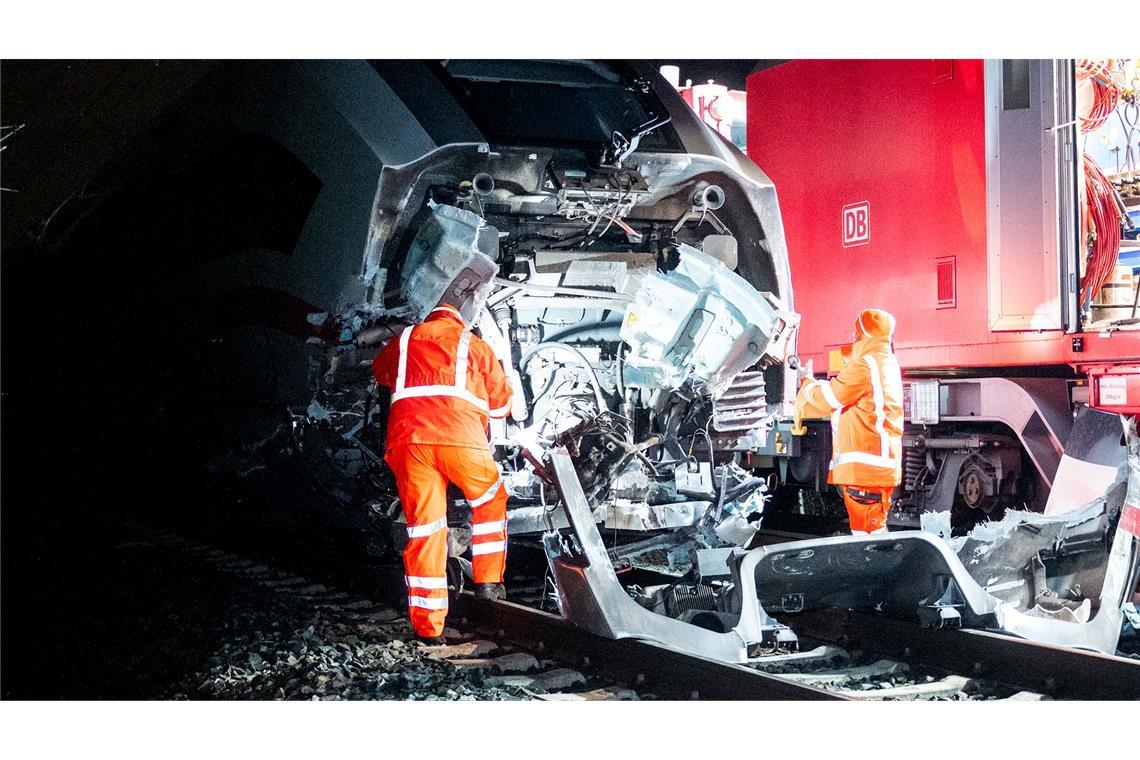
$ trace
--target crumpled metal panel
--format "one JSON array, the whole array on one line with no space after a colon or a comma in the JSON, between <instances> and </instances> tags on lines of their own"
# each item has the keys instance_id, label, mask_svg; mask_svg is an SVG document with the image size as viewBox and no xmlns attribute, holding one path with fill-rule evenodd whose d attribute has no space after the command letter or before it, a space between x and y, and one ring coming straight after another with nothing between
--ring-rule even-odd
<instances>
[{"instance_id":1,"label":"crumpled metal panel","mask_svg":"<svg viewBox=\"0 0 1140 760\"><path fill-rule=\"evenodd\" d=\"M549 454L549 465L557 481L573 541L569 543L556 532L547 533L543 540L557 586L563 615L576 626L610 638L635 638L651 641L692 653L728 662L745 662L748 657L748 645L767 640L795 640L791 632L768 617L758 603L753 578L755 552L743 552L734 574L741 604L740 616L734 628L726 633L714 632L683 621L657 614L637 604L626 592L616 575L569 456L564 450L555 450Z\"/></svg>"},{"instance_id":2,"label":"crumpled metal panel","mask_svg":"<svg viewBox=\"0 0 1140 760\"><path fill-rule=\"evenodd\" d=\"M1125 615L1123 607L1128 604L1140 578L1140 440L1137 436L1135 422L1122 416L1128 452L1128 483L1116 530L1108 556L1097 612L1087 623L1033 616L1011 604L1000 605L996 612L998 623L1003 630L1032 640L1112 654L1116 652Z\"/></svg>"},{"instance_id":3,"label":"crumpled metal panel","mask_svg":"<svg viewBox=\"0 0 1140 760\"><path fill-rule=\"evenodd\" d=\"M1097 612L1088 622L1038 616L1020 604L998 599L982 587L948 542L924 531L905 531L876 536L815 539L763 547L756 568L755 582L761 605L770 612L832 607L881 611L926 622L990 628L1039 642L1114 654L1124 618L1123 608L1140 578L1140 443L1135 434L1135 424L1126 421L1129 455L1128 489L1106 563ZM1017 569L1039 552L1070 540L1083 540L1083 532L1105 513L1108 494L1061 519L1034 515L1017 525L1017 531L995 524L977 531L978 537L963 545L973 573L988 579ZM715 556L701 563L702 577L715 570Z\"/></svg>"},{"instance_id":4,"label":"crumpled metal panel","mask_svg":"<svg viewBox=\"0 0 1140 760\"><path fill-rule=\"evenodd\" d=\"M374 202L368 237L363 253L361 278L368 291L363 302L352 308L367 311L386 311L385 293L390 291L389 272L406 246L405 237L410 234L415 210L421 208L432 185L484 172L509 179L521 188L540 189L554 155L551 149L537 148L515 149L500 146L493 152L487 144L454 144L444 146L406 165L383 167ZM721 184L728 192L738 193L759 226L745 237L739 237L739 272L755 289L772 293L787 327L768 350L780 362L795 351L795 314L790 271L776 191L768 177L748 160L736 160L737 155L708 155L638 152L630 163L654 190L638 201L640 209L666 203L677 187L703 177ZM785 365L781 397L768 399L790 417L797 387L795 368ZM521 196L514 213L554 213L554 205L543 205L554 196Z\"/></svg>"},{"instance_id":5,"label":"crumpled metal panel","mask_svg":"<svg viewBox=\"0 0 1140 760\"><path fill-rule=\"evenodd\" d=\"M902 617L935 619L946 602L940 602L946 591L947 580L951 579L958 590L953 608L964 625L981 624L990 618L998 602L978 585L949 546L938 538L922 531L903 531L873 536L844 536L776 544L760 548L755 580L761 604L770 611L794 612L830 607L880 610Z\"/></svg>"}]
</instances>

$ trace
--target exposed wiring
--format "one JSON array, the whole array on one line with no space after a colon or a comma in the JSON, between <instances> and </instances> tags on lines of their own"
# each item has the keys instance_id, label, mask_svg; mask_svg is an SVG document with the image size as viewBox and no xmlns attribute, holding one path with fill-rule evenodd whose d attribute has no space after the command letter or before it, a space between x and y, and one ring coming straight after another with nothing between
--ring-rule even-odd
<instances>
[{"instance_id":1,"label":"exposed wiring","mask_svg":"<svg viewBox=\"0 0 1140 760\"><path fill-rule=\"evenodd\" d=\"M621 206L625 199L627 192L623 189L619 191L618 198L608 210L609 221L600 234L592 241L587 246L600 239L604 238L607 233L617 219L617 216L621 209Z\"/></svg>"},{"instance_id":2,"label":"exposed wiring","mask_svg":"<svg viewBox=\"0 0 1140 760\"><path fill-rule=\"evenodd\" d=\"M621 219L615 217L613 220L634 242L641 242L644 236L635 230Z\"/></svg>"},{"instance_id":3,"label":"exposed wiring","mask_svg":"<svg viewBox=\"0 0 1140 760\"><path fill-rule=\"evenodd\" d=\"M568 344L552 341L537 344L519 361L519 370L521 374L529 361L540 352L560 350L573 355L588 372L588 376L595 394L599 412L608 411L608 406L602 393L600 381L593 367L583 353L578 349Z\"/></svg>"},{"instance_id":4,"label":"exposed wiring","mask_svg":"<svg viewBox=\"0 0 1140 760\"><path fill-rule=\"evenodd\" d=\"M1114 188L1098 165L1089 155L1084 154L1084 165L1086 198L1085 221L1089 243L1086 271L1081 280L1081 303L1086 306L1111 277L1119 258L1121 237L1121 215L1116 199Z\"/></svg>"},{"instance_id":5,"label":"exposed wiring","mask_svg":"<svg viewBox=\"0 0 1140 760\"><path fill-rule=\"evenodd\" d=\"M1121 89L1111 75L1105 62L1082 59L1077 63L1078 77L1089 81L1092 87L1093 99L1087 113L1080 115L1081 130L1087 133L1094 131L1103 125L1116 109L1120 101Z\"/></svg>"}]
</instances>

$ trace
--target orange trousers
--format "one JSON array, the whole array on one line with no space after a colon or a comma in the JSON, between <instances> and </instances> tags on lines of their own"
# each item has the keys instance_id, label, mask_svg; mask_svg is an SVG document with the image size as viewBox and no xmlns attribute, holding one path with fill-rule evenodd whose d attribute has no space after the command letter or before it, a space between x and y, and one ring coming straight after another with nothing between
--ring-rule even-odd
<instances>
[{"instance_id":1,"label":"orange trousers","mask_svg":"<svg viewBox=\"0 0 1140 760\"><path fill-rule=\"evenodd\" d=\"M843 485L840 487L849 517L851 531L853 535L859 535L887 532L886 522L890 507L890 499L895 487L859 487Z\"/></svg>"},{"instance_id":2,"label":"orange trousers","mask_svg":"<svg viewBox=\"0 0 1140 760\"><path fill-rule=\"evenodd\" d=\"M446 490L449 482L461 490L473 510L471 552L475 583L501 583L504 575L506 548L506 491L496 464L488 449L459 446L406 444L387 450L386 460L395 474L400 500L407 524L408 541L403 553L410 619L417 633L423 636L442 636L448 608L446 571L447 553L447 513Z\"/></svg>"}]
</instances>

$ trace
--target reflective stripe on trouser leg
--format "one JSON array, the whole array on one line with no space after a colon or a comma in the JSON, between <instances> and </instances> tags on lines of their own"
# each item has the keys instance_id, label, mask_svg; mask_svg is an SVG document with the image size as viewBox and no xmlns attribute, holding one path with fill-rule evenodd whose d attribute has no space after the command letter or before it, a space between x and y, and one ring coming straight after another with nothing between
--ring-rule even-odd
<instances>
[{"instance_id":1,"label":"reflective stripe on trouser leg","mask_svg":"<svg viewBox=\"0 0 1140 760\"><path fill-rule=\"evenodd\" d=\"M507 545L507 522L506 515L507 493L505 488L500 485L490 500L482 505L473 509L472 536L472 563L475 583L501 583L504 576Z\"/></svg>"},{"instance_id":2,"label":"reflective stripe on trouser leg","mask_svg":"<svg viewBox=\"0 0 1140 760\"><path fill-rule=\"evenodd\" d=\"M442 447L436 449L437 462L448 479L462 490L472 508L472 569L475 583L501 583L503 579L506 551L506 514L507 492L501 482L498 468L488 448Z\"/></svg>"},{"instance_id":3,"label":"reflective stripe on trouser leg","mask_svg":"<svg viewBox=\"0 0 1140 760\"><path fill-rule=\"evenodd\" d=\"M407 588L409 616L417 633L424 636L442 636L448 607L446 575L447 541L446 516L446 478L436 468L434 447L413 444L390 449L386 458L395 475L401 503L408 526L408 540L403 553Z\"/></svg>"},{"instance_id":4,"label":"reflective stripe on trouser leg","mask_svg":"<svg viewBox=\"0 0 1140 760\"><path fill-rule=\"evenodd\" d=\"M886 522L890 506L890 497L894 489L889 487L880 488L874 487L866 487L857 489L872 494L874 498L859 497L852 494L849 489L853 487L843 485L841 490L849 518L850 526L853 535L877 534L886 532Z\"/></svg>"}]
</instances>

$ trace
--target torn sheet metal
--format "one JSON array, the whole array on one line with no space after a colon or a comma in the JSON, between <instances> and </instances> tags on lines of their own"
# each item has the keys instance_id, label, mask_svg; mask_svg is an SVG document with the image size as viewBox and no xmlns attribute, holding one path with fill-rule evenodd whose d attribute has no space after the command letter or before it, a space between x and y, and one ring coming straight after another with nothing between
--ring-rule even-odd
<instances>
[{"instance_id":1,"label":"torn sheet metal","mask_svg":"<svg viewBox=\"0 0 1140 760\"><path fill-rule=\"evenodd\" d=\"M605 508L603 522L604 527L608 529L642 531L690 527L696 524L704 514L710 503L706 501L688 501L656 505L619 499Z\"/></svg>"},{"instance_id":2,"label":"torn sheet metal","mask_svg":"<svg viewBox=\"0 0 1140 760\"><path fill-rule=\"evenodd\" d=\"M650 611L633 600L619 581L596 526L570 457L565 451L556 450L549 454L549 464L558 483L570 528L567 536L549 532L544 539L548 558L557 586L563 614L576 626L610 638L636 638L650 641L699 655L730 662L747 661L749 645L771 640L790 641L795 639L788 629L769 618L758 602L754 582L755 552L746 552L740 560L735 578L740 600L740 612L735 626L728 632L720 633Z\"/></svg>"},{"instance_id":3,"label":"torn sheet metal","mask_svg":"<svg viewBox=\"0 0 1140 760\"><path fill-rule=\"evenodd\" d=\"M1107 560L1095 614L1085 622L1067 619L1055 615L1042 616L1039 610L1025 610L1011 604L1002 604L996 611L998 623L1003 630L1032 640L1112 654L1116 652L1126 618L1124 608L1129 603L1140 579L1140 440L1136 434L1135 421L1123 417L1128 452L1127 471L1127 487L1121 500L1115 502L1113 489L1080 511L1084 513L1097 509L1109 514L1115 513L1118 517Z\"/></svg>"},{"instance_id":4,"label":"torn sheet metal","mask_svg":"<svg viewBox=\"0 0 1140 760\"><path fill-rule=\"evenodd\" d=\"M762 606L772 613L826 607L876 610L933 624L993 628L1034 641L1115 654L1124 618L1123 607L1129 601L1140 572L1140 447L1132 423L1128 423L1129 460L1115 485L1093 502L1057 517L1013 511L1002 520L982 525L961 539L944 539L923 531L904 531L878 536L817 539L763 547L755 578ZM718 557L711 554L699 562L702 578L714 577ZM1076 590L1095 588L1096 608L1089 597L1076 598Z\"/></svg>"},{"instance_id":5,"label":"torn sheet metal","mask_svg":"<svg viewBox=\"0 0 1140 760\"><path fill-rule=\"evenodd\" d=\"M937 625L982 625L991 620L997 601L980 587L947 544L923 531L904 531L874 536L844 536L771 545L756 550L760 555L756 565L756 582L762 605L770 611L797 612L801 610L831 607L876 610Z\"/></svg>"}]
</instances>

